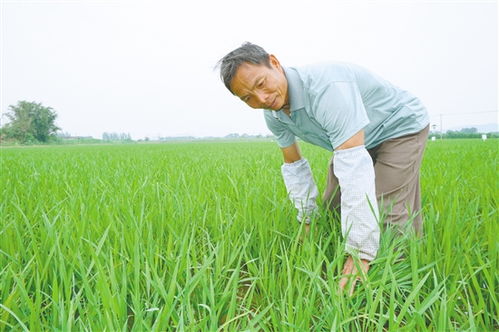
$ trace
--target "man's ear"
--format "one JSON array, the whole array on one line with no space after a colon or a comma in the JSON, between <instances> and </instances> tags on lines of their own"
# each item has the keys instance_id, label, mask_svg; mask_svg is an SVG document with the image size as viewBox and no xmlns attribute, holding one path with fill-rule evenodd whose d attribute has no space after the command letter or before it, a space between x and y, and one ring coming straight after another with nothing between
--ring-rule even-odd
<instances>
[{"instance_id":1,"label":"man's ear","mask_svg":"<svg viewBox=\"0 0 499 332\"><path fill-rule=\"evenodd\" d=\"M269 62L270 64L273 68L280 69L281 67L279 60L272 54L270 54L269 57Z\"/></svg>"}]
</instances>

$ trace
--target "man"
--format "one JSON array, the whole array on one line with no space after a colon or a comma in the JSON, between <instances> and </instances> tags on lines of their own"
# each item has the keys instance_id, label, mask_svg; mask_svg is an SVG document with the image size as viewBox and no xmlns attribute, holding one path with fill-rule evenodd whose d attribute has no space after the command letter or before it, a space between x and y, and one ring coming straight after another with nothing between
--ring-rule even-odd
<instances>
[{"instance_id":1,"label":"man","mask_svg":"<svg viewBox=\"0 0 499 332\"><path fill-rule=\"evenodd\" d=\"M268 127L275 136L283 154L284 162L281 168L284 181L290 197L298 211L298 220L306 223L305 228L308 232L311 217L317 209L316 200L318 193L308 161L301 156L295 137L334 152L329 169L327 186L322 200L330 210L340 209L342 233L346 238L346 251L349 255L345 263L339 287L343 290L349 279L358 273L353 257L360 258L360 268L366 273L379 248L378 201L384 207L383 212L387 212L385 223L391 224L402 234L412 227L418 235L422 233L422 224L419 182L419 170L429 127L429 119L426 109L416 97L359 66L341 63L322 64L297 68L283 67L274 55L269 55L263 48L250 43L246 43L220 59L220 76L228 90L252 108L264 110L264 116ZM355 280L351 285L350 294L355 284Z\"/></svg>"}]
</instances>

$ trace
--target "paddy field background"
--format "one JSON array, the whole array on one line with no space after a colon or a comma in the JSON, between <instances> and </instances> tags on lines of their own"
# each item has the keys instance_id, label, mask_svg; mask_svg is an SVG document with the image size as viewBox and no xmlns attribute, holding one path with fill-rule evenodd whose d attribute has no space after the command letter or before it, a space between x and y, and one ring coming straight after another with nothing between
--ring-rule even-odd
<instances>
[{"instance_id":1,"label":"paddy field background","mask_svg":"<svg viewBox=\"0 0 499 332\"><path fill-rule=\"evenodd\" d=\"M420 239L411 238L395 240L389 231L383 233L381 250L372 265L366 281L357 287L352 298L338 293L337 286L344 260L339 220L323 211L313 222L312 235L303 241L292 204L288 200L280 171L282 155L274 142L192 142L186 143L0 148L0 331L46 330L67 331L144 331L148 330L225 331L387 331L490 331L499 329L497 300L499 231L497 199L499 195L498 164L499 140L443 140L428 143L421 171L425 236ZM330 152L302 143L303 154L309 160L320 191L324 189Z\"/></svg>"}]
</instances>

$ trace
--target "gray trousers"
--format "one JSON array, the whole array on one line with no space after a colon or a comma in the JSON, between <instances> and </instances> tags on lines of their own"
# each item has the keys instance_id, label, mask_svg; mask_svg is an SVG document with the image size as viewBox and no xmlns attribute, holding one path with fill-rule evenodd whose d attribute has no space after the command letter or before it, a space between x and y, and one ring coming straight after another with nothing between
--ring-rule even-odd
<instances>
[{"instance_id":1,"label":"gray trousers","mask_svg":"<svg viewBox=\"0 0 499 332\"><path fill-rule=\"evenodd\" d=\"M417 235L423 235L423 225L421 209L420 186L419 176L421 163L429 130L429 125L420 132L388 140L373 148L368 150L374 164L376 194L382 218L385 224L394 226L398 234L403 234L408 231L407 227L412 226ZM326 189L323 196L325 207L339 214L341 195L338 180L333 172L333 158L331 158L328 173Z\"/></svg>"}]
</instances>

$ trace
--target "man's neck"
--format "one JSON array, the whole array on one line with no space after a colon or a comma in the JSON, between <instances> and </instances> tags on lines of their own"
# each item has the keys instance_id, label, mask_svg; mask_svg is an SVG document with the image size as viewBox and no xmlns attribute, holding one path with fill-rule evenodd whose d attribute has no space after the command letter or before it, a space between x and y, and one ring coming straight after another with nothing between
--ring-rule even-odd
<instances>
[{"instance_id":1,"label":"man's neck","mask_svg":"<svg viewBox=\"0 0 499 332\"><path fill-rule=\"evenodd\" d=\"M286 114L289 116L290 116L290 112L291 113L289 104L285 104L282 108L281 110Z\"/></svg>"}]
</instances>

